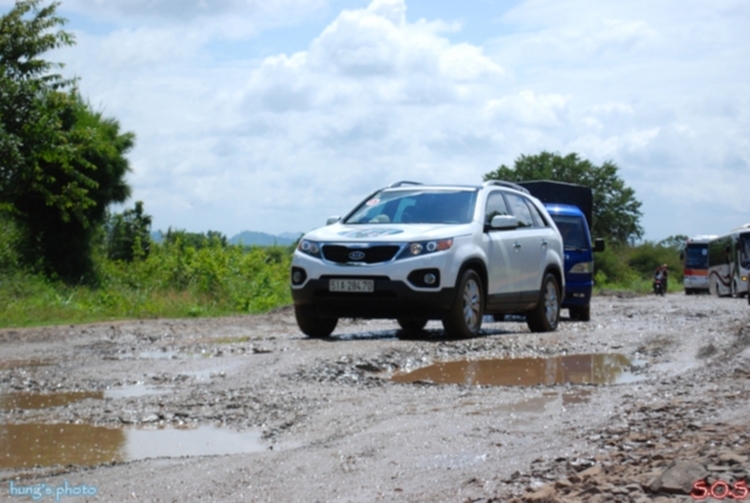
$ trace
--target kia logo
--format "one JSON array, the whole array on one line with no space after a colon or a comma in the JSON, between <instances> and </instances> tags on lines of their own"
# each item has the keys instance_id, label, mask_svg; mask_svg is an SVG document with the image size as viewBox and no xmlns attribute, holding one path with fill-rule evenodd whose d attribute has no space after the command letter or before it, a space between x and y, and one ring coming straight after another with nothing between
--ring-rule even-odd
<instances>
[{"instance_id":1,"label":"kia logo","mask_svg":"<svg viewBox=\"0 0 750 503\"><path fill-rule=\"evenodd\" d=\"M354 252L350 252L348 256L351 260L355 261L359 261L364 259L366 254L362 251L352 251Z\"/></svg>"}]
</instances>

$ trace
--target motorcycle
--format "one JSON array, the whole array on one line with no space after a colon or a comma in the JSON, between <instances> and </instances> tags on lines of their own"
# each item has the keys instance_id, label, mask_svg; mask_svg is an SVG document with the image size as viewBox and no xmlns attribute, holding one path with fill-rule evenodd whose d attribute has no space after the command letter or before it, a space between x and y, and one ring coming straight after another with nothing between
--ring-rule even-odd
<instances>
[{"instance_id":1,"label":"motorcycle","mask_svg":"<svg viewBox=\"0 0 750 503\"><path fill-rule=\"evenodd\" d=\"M663 276L657 274L654 278L653 284L654 294L657 295L663 296L664 294L664 280Z\"/></svg>"}]
</instances>

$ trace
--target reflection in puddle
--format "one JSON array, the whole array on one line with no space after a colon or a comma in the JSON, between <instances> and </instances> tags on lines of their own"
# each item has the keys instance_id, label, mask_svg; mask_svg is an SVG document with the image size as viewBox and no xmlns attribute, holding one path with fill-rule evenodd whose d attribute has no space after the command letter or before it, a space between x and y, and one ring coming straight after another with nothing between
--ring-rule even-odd
<instances>
[{"instance_id":1,"label":"reflection in puddle","mask_svg":"<svg viewBox=\"0 0 750 503\"><path fill-rule=\"evenodd\" d=\"M493 385L499 386L510 385L530 386L542 384L612 384L635 381L635 376L624 370L630 367L630 361L626 356L619 354L584 354L541 358L496 359L471 361L466 360L438 363L418 369L408 373L393 375L392 380L399 383L428 382L439 384Z\"/></svg>"},{"instance_id":2,"label":"reflection in puddle","mask_svg":"<svg viewBox=\"0 0 750 503\"><path fill-rule=\"evenodd\" d=\"M117 399L139 397L150 395L157 395L169 393L172 390L165 388L156 388L144 385L145 384L138 384L127 386L107 389L104 393L105 398Z\"/></svg>"},{"instance_id":3,"label":"reflection in puddle","mask_svg":"<svg viewBox=\"0 0 750 503\"><path fill-rule=\"evenodd\" d=\"M261 432L241 432L206 426L193 429L119 429L81 424L13 424L0 426L0 469L11 468L28 468L36 465L47 466L71 464L89 466L112 462L137 460L156 457L219 455L258 452L265 451L268 447L261 443Z\"/></svg>"},{"instance_id":4,"label":"reflection in puddle","mask_svg":"<svg viewBox=\"0 0 750 503\"><path fill-rule=\"evenodd\" d=\"M22 392L0 394L0 410L22 409L26 410L50 408L63 406L86 399L103 399L104 395L103 391L82 391L78 392L61 392L49 394Z\"/></svg>"},{"instance_id":5,"label":"reflection in puddle","mask_svg":"<svg viewBox=\"0 0 750 503\"><path fill-rule=\"evenodd\" d=\"M138 358L143 359L170 359L177 358L177 351L157 350L152 351L143 351L138 354Z\"/></svg>"},{"instance_id":6,"label":"reflection in puddle","mask_svg":"<svg viewBox=\"0 0 750 503\"><path fill-rule=\"evenodd\" d=\"M49 394L29 392L0 393L0 410L9 410L18 409L31 410L51 408L64 406L87 399L93 399L98 400L127 398L170 393L169 389L155 388L140 384L118 388L114 388L103 391L88 391L58 392Z\"/></svg>"}]
</instances>

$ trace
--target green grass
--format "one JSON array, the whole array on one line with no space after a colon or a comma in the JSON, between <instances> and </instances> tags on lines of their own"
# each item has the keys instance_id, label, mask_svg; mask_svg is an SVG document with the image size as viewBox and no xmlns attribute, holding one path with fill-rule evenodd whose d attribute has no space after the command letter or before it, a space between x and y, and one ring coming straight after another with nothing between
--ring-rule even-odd
<instances>
[{"instance_id":1,"label":"green grass","mask_svg":"<svg viewBox=\"0 0 750 503\"><path fill-rule=\"evenodd\" d=\"M221 247L218 243L199 249L176 244L154 245L148 259L129 263L97 258L100 286L71 286L29 272L0 270L0 328L79 323L124 319L207 317L235 314L260 313L291 302L288 278L291 256L289 250L281 248L245 248L238 246Z\"/></svg>"}]
</instances>

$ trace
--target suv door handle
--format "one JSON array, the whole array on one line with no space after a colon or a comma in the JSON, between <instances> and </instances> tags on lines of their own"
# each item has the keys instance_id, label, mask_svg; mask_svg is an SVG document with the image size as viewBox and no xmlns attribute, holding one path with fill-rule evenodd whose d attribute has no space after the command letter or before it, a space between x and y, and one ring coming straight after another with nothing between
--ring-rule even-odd
<instances>
[{"instance_id":1,"label":"suv door handle","mask_svg":"<svg viewBox=\"0 0 750 503\"><path fill-rule=\"evenodd\" d=\"M517 250L521 248L522 246L519 241L515 241L513 245L513 247Z\"/></svg>"},{"instance_id":2,"label":"suv door handle","mask_svg":"<svg viewBox=\"0 0 750 503\"><path fill-rule=\"evenodd\" d=\"M542 246L546 246L545 247L548 245L548 241L547 240L543 238L541 241Z\"/></svg>"}]
</instances>

